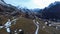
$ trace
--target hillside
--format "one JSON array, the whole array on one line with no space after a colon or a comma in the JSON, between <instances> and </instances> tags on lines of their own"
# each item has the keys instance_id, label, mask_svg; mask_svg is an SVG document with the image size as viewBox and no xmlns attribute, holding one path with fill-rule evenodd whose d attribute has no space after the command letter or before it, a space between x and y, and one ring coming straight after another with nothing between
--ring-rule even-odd
<instances>
[{"instance_id":1,"label":"hillside","mask_svg":"<svg viewBox=\"0 0 60 34\"><path fill-rule=\"evenodd\" d=\"M15 32L15 29L17 32L19 34L19 31L17 30L22 29L24 31L24 34L35 34L36 33L36 30L38 34L60 34L60 30L57 29L56 28L54 28L54 26L56 27L56 25L53 26L53 25L52 26L49 26L49 24L52 24L52 21L48 20L48 19L44 19L46 17L47 18L47 15L49 16L50 14L48 15L48 12L47 13L45 13L45 11L46 9L42 9L40 10L40 9L35 9L33 10L33 9L31 10L26 8L20 8L19 9L17 7L13 6L14 5L8 4L1 0L0 0L2 2L0 3L0 26L3 26L3 28L0 27L0 32L1 34L10 34L11 33L11 34L15 34L16 32ZM11 32L7 32L8 27ZM48 23L48 25L45 24L45 21ZM50 21L50 23L48 21ZM6 26L5 24L7 24ZM43 11L41 12L41 11ZM14 19L16 19L14 20ZM44 20L46 20L44 21ZM58 26L58 27L60 27ZM47 15L46 14L47 14ZM46 15L46 16L45 15ZM52 16L51 16L52 17ZM55 23L55 22L54 22ZM56 22L57 23L57 22Z\"/></svg>"},{"instance_id":2,"label":"hillside","mask_svg":"<svg viewBox=\"0 0 60 34\"><path fill-rule=\"evenodd\" d=\"M13 25L10 27L13 32L15 29L19 29L20 28L24 30L24 34L34 34L36 27L33 22L32 19L28 19L23 17L21 19L20 17L18 21L17 19L16 25ZM4 28L0 30L0 33L3 34L8 34L5 29L6 28ZM43 30L41 30L40 29L39 34L49 34L49 33ZM7 19L5 20L4 18L2 23L5 23L7 21ZM0 21L0 23L1 23L1 22ZM4 21L5 21L5 22L4 22Z\"/></svg>"}]
</instances>

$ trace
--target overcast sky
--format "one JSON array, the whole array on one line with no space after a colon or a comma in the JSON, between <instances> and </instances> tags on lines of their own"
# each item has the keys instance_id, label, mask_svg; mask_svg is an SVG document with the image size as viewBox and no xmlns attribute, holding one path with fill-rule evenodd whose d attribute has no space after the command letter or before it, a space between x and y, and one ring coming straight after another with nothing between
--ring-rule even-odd
<instances>
[{"instance_id":1,"label":"overcast sky","mask_svg":"<svg viewBox=\"0 0 60 34\"><path fill-rule=\"evenodd\" d=\"M6 3L11 4L15 6L26 7L30 9L37 8L43 8L47 7L50 3L52 3L56 1L60 1L60 0L4 0Z\"/></svg>"}]
</instances>

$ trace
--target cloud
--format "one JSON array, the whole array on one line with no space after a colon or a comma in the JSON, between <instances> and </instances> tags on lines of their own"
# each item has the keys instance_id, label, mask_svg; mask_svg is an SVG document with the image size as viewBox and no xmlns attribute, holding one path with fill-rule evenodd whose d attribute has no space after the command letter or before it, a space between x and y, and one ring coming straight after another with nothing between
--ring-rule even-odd
<instances>
[{"instance_id":1,"label":"cloud","mask_svg":"<svg viewBox=\"0 0 60 34\"><path fill-rule=\"evenodd\" d=\"M5 0L6 3L11 4L15 6L18 6L19 5L23 7L32 8L43 8L47 7L50 3L52 3L56 1L60 1L60 0Z\"/></svg>"}]
</instances>

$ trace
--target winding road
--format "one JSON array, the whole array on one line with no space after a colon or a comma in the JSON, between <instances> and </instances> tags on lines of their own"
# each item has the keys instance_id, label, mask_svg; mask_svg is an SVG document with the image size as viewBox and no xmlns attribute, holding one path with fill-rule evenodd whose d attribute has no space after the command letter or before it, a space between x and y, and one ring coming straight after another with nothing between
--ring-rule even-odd
<instances>
[{"instance_id":1,"label":"winding road","mask_svg":"<svg viewBox=\"0 0 60 34\"><path fill-rule=\"evenodd\" d=\"M35 34L38 34L39 28L39 22L35 20L33 20L33 22L36 26Z\"/></svg>"}]
</instances>

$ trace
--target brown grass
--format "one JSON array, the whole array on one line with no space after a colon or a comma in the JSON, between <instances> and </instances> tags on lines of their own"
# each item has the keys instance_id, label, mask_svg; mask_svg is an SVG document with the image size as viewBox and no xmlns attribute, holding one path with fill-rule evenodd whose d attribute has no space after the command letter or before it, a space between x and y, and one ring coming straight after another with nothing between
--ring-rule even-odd
<instances>
[{"instance_id":1,"label":"brown grass","mask_svg":"<svg viewBox=\"0 0 60 34\"><path fill-rule=\"evenodd\" d=\"M13 32L16 28L17 29L22 28L24 30L24 34L34 34L36 28L32 20L30 19L25 18L21 17L23 18L19 18L19 20L17 20L16 25L13 25L10 27ZM49 34L49 33L43 30L39 30L39 34ZM8 34L4 28L0 30L0 33L3 34ZM4 23L8 20L5 18L3 18L5 19L1 22Z\"/></svg>"}]
</instances>

